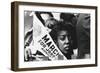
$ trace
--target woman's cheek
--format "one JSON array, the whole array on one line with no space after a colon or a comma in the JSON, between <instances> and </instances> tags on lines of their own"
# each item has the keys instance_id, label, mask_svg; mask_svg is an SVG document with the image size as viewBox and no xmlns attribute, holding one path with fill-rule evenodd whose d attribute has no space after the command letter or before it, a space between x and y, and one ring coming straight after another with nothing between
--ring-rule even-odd
<instances>
[{"instance_id":1,"label":"woman's cheek","mask_svg":"<svg viewBox=\"0 0 100 73\"><path fill-rule=\"evenodd\" d=\"M62 51L63 45L63 41L59 40L58 41L58 46Z\"/></svg>"}]
</instances>

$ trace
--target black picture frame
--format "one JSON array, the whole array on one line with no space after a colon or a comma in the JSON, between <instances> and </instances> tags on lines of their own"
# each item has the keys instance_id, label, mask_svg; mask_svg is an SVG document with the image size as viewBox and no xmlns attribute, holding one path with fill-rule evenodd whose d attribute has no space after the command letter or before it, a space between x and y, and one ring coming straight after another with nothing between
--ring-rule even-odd
<instances>
[{"instance_id":1,"label":"black picture frame","mask_svg":"<svg viewBox=\"0 0 100 73\"><path fill-rule=\"evenodd\" d=\"M16 2L12 2L11 5L11 70L16 71L21 71L34 70L38 70L53 69L67 68L71 68L84 67L88 67L97 66L97 7L95 6L91 6L77 5L62 4L56 4L46 3L42 3L28 2L24 2L14 1ZM66 65L62 65L56 66L57 65L53 66L49 66L37 67L33 67L35 66L31 67L19 68L19 55L18 57L20 49L19 46L19 31L20 33L19 28L20 27L19 20L19 16L20 18L19 13L19 7L20 5L25 6L41 6L39 7L43 6L46 7L50 7L54 8L52 7L57 7L59 11L59 8L67 8L65 7L69 8L73 8L77 10L78 9L84 9L82 10L86 9L89 10L93 10L95 14L94 13L95 17L94 16L95 21L94 21L95 23L94 24L95 28L94 33L95 31L94 35L95 33L95 39L94 37L95 41L95 63L87 64L70 65L64 64ZM34 8L33 9L34 11Z\"/></svg>"}]
</instances>

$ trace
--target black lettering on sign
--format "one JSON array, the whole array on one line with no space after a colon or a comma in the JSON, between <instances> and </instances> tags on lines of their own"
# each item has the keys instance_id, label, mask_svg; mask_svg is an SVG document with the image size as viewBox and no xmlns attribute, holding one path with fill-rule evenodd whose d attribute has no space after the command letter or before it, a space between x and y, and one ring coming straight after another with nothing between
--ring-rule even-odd
<instances>
[{"instance_id":1,"label":"black lettering on sign","mask_svg":"<svg viewBox=\"0 0 100 73\"><path fill-rule=\"evenodd\" d=\"M44 44L42 40L37 41L41 44L39 45L43 45L41 46L45 48L46 46L45 42Z\"/></svg>"},{"instance_id":2,"label":"black lettering on sign","mask_svg":"<svg viewBox=\"0 0 100 73\"><path fill-rule=\"evenodd\" d=\"M51 38L47 38L47 35L46 34L42 39L46 42L45 43Z\"/></svg>"},{"instance_id":3,"label":"black lettering on sign","mask_svg":"<svg viewBox=\"0 0 100 73\"><path fill-rule=\"evenodd\" d=\"M54 48L55 50L55 46L53 45L51 45L49 49L52 51Z\"/></svg>"},{"instance_id":4,"label":"black lettering on sign","mask_svg":"<svg viewBox=\"0 0 100 73\"><path fill-rule=\"evenodd\" d=\"M48 47L53 43L51 41L47 43Z\"/></svg>"}]
</instances>

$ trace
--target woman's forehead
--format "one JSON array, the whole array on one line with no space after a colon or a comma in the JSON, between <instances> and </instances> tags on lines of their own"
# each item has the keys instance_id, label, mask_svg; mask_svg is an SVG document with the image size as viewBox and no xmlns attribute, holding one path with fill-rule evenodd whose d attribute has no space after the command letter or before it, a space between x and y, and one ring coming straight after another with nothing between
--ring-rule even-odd
<instances>
[{"instance_id":1,"label":"woman's forehead","mask_svg":"<svg viewBox=\"0 0 100 73\"><path fill-rule=\"evenodd\" d=\"M58 35L68 35L68 31L64 30L62 30L58 32Z\"/></svg>"}]
</instances>

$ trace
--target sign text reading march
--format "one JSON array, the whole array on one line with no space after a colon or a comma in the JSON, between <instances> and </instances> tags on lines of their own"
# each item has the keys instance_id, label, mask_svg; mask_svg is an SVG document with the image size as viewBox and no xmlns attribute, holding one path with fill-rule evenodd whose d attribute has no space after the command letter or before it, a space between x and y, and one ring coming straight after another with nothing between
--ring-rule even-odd
<instances>
[{"instance_id":1,"label":"sign text reading march","mask_svg":"<svg viewBox=\"0 0 100 73\"><path fill-rule=\"evenodd\" d=\"M42 39L38 41L42 47L42 49L48 56L48 57L53 59L59 55L59 53L57 49L50 38L49 37L48 35L45 35Z\"/></svg>"}]
</instances>

